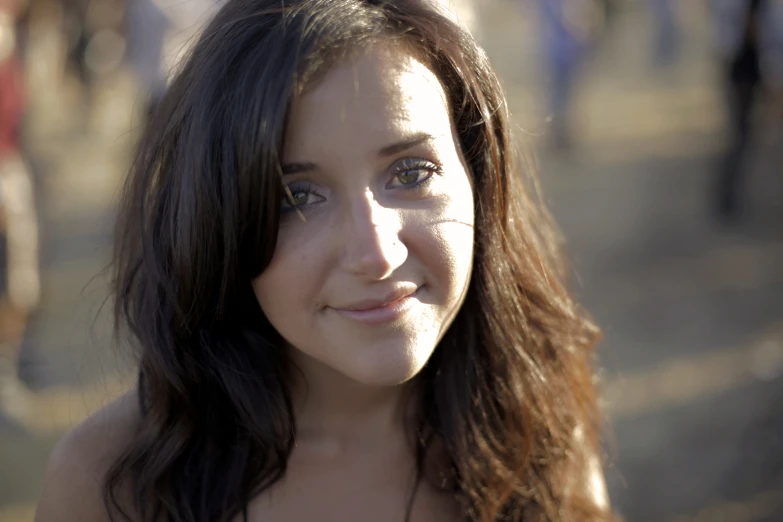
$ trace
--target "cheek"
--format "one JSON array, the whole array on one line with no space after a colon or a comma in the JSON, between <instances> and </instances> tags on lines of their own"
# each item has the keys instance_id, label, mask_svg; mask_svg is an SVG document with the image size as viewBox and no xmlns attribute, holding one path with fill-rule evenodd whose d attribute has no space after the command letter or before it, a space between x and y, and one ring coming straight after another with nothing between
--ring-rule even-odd
<instances>
[{"instance_id":1,"label":"cheek","mask_svg":"<svg viewBox=\"0 0 783 522\"><path fill-rule=\"evenodd\" d=\"M252 287L261 308L271 323L285 336L286 323L295 322L301 324L303 311L308 310L306 306L317 292L323 267L318 254L322 251L317 238L307 237L298 230L281 230L275 252L269 265L260 276L252 281Z\"/></svg>"},{"instance_id":2,"label":"cheek","mask_svg":"<svg viewBox=\"0 0 783 522\"><path fill-rule=\"evenodd\" d=\"M440 290L441 298L449 302L460 299L466 288L470 278L473 261L474 243L474 216L472 192L466 181L464 189L453 191L448 198L444 198L437 212L432 213L419 229L423 235L421 242L420 256L434 280L433 282Z\"/></svg>"},{"instance_id":3,"label":"cheek","mask_svg":"<svg viewBox=\"0 0 783 522\"><path fill-rule=\"evenodd\" d=\"M436 248L431 249L429 253L431 264L437 267L439 277L443 279L452 295L461 295L469 280L473 261L473 249L474 231L472 227L462 223L448 222L436 225L431 232L433 239L436 243Z\"/></svg>"},{"instance_id":4,"label":"cheek","mask_svg":"<svg viewBox=\"0 0 783 522\"><path fill-rule=\"evenodd\" d=\"M278 319L291 315L287 312L293 308L291 301L294 296L287 292L283 292L282 289L291 286L286 277L286 271L281 270L282 265L273 261L261 275L252 281L252 287L261 308L266 317L277 330L281 332L281 326Z\"/></svg>"}]
</instances>

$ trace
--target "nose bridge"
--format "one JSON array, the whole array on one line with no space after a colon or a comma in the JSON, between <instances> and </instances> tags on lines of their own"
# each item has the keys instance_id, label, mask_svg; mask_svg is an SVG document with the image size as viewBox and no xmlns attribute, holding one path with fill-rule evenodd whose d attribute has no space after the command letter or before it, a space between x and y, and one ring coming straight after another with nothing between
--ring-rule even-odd
<instances>
[{"instance_id":1,"label":"nose bridge","mask_svg":"<svg viewBox=\"0 0 783 522\"><path fill-rule=\"evenodd\" d=\"M361 194L361 197L357 197L351 206L352 217L355 224L360 227L365 225L370 226L375 229L393 230L395 234L399 231L400 225L399 214L396 209L385 208L377 201L373 192L369 188Z\"/></svg>"},{"instance_id":2,"label":"nose bridge","mask_svg":"<svg viewBox=\"0 0 783 522\"><path fill-rule=\"evenodd\" d=\"M372 191L368 189L358 197L352 199L346 215L346 225L343 236L344 246L344 264L351 272L378 279L386 278L407 259L408 252L400 237L402 223L399 211L393 208L386 208L377 201Z\"/></svg>"}]
</instances>

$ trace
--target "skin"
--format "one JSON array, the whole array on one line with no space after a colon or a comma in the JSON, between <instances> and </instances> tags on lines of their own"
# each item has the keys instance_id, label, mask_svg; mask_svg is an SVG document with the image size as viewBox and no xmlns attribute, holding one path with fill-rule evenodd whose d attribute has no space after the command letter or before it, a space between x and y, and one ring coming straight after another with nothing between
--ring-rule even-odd
<instances>
[{"instance_id":1,"label":"skin","mask_svg":"<svg viewBox=\"0 0 783 522\"><path fill-rule=\"evenodd\" d=\"M284 153L285 184L290 190L285 203L296 205L281 218L279 241L270 266L252 284L262 309L287 342L302 376L294 384L298 437L284 479L250 503L250 520L402 521L414 482L415 461L406 432L405 403L413 383L461 306L470 279L473 251L473 199L469 175L458 147L446 97L436 77L424 64L400 47L379 45L337 67L293 103ZM101 497L101 480L109 465L129 442L140 417L134 392L115 401L64 437L52 455L36 516L36 522L107 521ZM411 521L449 521L461 518L455 499L434 490L423 480L413 503ZM416 294L386 307L378 307L413 290ZM388 311L397 305L407 309L403 314Z\"/></svg>"},{"instance_id":2,"label":"skin","mask_svg":"<svg viewBox=\"0 0 783 522\"><path fill-rule=\"evenodd\" d=\"M288 342L294 360L307 382L299 387L300 425L327 424L326 431L343 432L349 439L358 427L382 411L388 428L400 420L396 406L404 394L405 386L424 366L461 306L470 278L473 250L473 200L470 180L456 141L445 94L436 77L425 65L400 49L380 46L332 70L320 83L297 99L292 108L283 159L284 182L291 194L285 196L278 243L271 264L253 283L254 292L269 321ZM349 310L383 304L396 291L416 294L405 301L411 310L389 321L369 322ZM291 196L298 205L291 209Z\"/></svg>"},{"instance_id":3,"label":"skin","mask_svg":"<svg viewBox=\"0 0 783 522\"><path fill-rule=\"evenodd\" d=\"M379 46L332 70L318 85L303 94L293 105L284 152L284 183L288 188L278 244L270 266L252 283L259 303L273 326L286 338L293 358L303 377L296 388L298 435L285 480L253 504L253 516L259 520L402 520L415 467L404 424L406 391L433 352L461 306L470 279L473 251L473 196L468 172L458 146L444 91L434 74L425 65L399 47ZM450 520L457 516L453 501L424 486L417 496L412 520ZM415 291L407 312L376 322L375 310L357 314L344 311L383 304L396 288L405 294ZM302 504L302 493L318 498Z\"/></svg>"}]
</instances>

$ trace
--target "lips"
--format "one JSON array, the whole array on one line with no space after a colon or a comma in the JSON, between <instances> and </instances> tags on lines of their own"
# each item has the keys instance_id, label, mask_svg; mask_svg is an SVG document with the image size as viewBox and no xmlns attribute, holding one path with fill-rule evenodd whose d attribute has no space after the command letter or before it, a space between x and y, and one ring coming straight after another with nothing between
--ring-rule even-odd
<instances>
[{"instance_id":1,"label":"lips","mask_svg":"<svg viewBox=\"0 0 783 522\"><path fill-rule=\"evenodd\" d=\"M378 299L367 299L348 305L334 308L339 311L366 311L379 308L387 307L418 292L418 287L412 285L398 288L387 294L383 297Z\"/></svg>"},{"instance_id":2,"label":"lips","mask_svg":"<svg viewBox=\"0 0 783 522\"><path fill-rule=\"evenodd\" d=\"M417 287L413 285L398 287L381 298L366 299L342 306L333 308L336 313L345 319L367 325L381 325L387 323L392 323L400 319L419 304L418 295L423 287Z\"/></svg>"}]
</instances>

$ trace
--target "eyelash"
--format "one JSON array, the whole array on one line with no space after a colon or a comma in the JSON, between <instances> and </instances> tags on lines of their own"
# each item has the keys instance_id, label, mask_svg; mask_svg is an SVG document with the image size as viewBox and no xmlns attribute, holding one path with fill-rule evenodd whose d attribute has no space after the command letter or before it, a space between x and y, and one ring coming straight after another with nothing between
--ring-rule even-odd
<instances>
[{"instance_id":1,"label":"eyelash","mask_svg":"<svg viewBox=\"0 0 783 522\"><path fill-rule=\"evenodd\" d=\"M304 182L300 183L294 183L284 188L281 207L281 212L293 212L309 206L307 205L295 206L290 204L289 199L289 194L304 193L308 195L317 193L312 184Z\"/></svg>"},{"instance_id":2,"label":"eyelash","mask_svg":"<svg viewBox=\"0 0 783 522\"><path fill-rule=\"evenodd\" d=\"M401 185L397 188L408 191L419 189L427 186L431 181L434 175L439 175L443 173L443 170L441 166L427 160L404 160L403 164L396 168L395 169L393 175L396 177L404 173L412 171L425 171L430 174L427 178L412 185Z\"/></svg>"},{"instance_id":3,"label":"eyelash","mask_svg":"<svg viewBox=\"0 0 783 522\"><path fill-rule=\"evenodd\" d=\"M406 191L411 191L420 189L426 187L431 181L434 175L441 175L443 172L443 167L428 160L416 159L405 160L397 167L393 170L393 178L410 171L424 171L430 174L425 179L414 184L408 185L401 184L393 189L400 189ZM302 182L304 183L295 183L286 187L287 191L284 190L281 212L289 212L299 211L311 205L292 206L288 201L288 193L293 194L299 193L314 194L318 194L311 183ZM385 186L389 187L390 182Z\"/></svg>"}]
</instances>

